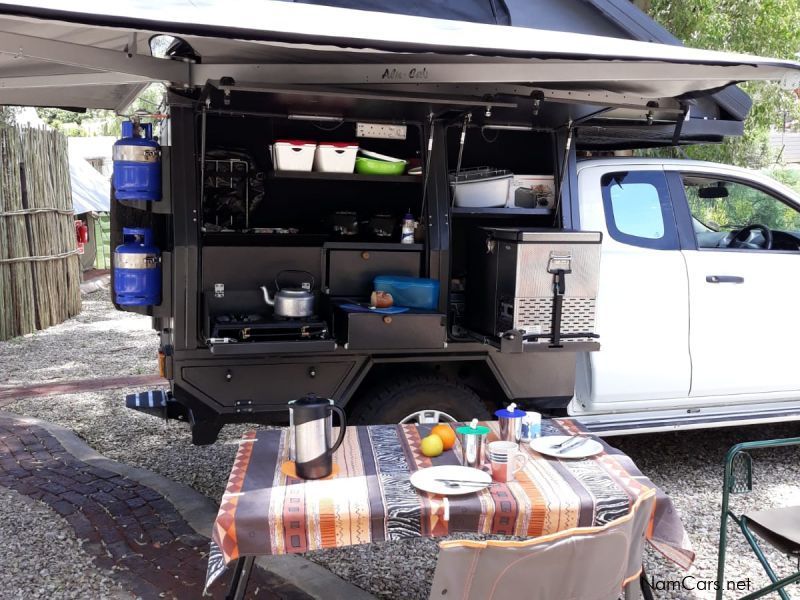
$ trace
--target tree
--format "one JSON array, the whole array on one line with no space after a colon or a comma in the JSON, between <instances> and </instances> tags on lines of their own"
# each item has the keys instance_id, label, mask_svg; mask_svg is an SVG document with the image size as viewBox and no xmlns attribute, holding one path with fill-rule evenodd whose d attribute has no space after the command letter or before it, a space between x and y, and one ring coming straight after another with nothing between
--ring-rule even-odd
<instances>
[{"instance_id":1,"label":"tree","mask_svg":"<svg viewBox=\"0 0 800 600\"><path fill-rule=\"evenodd\" d=\"M800 0L633 0L636 5L647 11L649 15L689 46L700 48L762 55L794 60L800 49ZM755 82L742 84L742 88L753 98L753 107L745 123L745 135L741 138L732 138L719 145L701 145L686 149L689 157L730 163L756 168L764 167L773 160L768 147L767 138L771 128L782 128L785 122L800 119L800 109L795 93L784 90L776 83Z\"/></svg>"},{"instance_id":2,"label":"tree","mask_svg":"<svg viewBox=\"0 0 800 600\"><path fill-rule=\"evenodd\" d=\"M55 108L38 108L37 113L47 124L69 136L79 136L100 135L117 136L121 135L121 123L126 117L115 114L113 111L100 109L88 109L83 112L72 111ZM139 110L151 113L161 112L162 108L165 90L164 86L160 84L152 84L143 91L125 112L130 115Z\"/></svg>"},{"instance_id":3,"label":"tree","mask_svg":"<svg viewBox=\"0 0 800 600\"><path fill-rule=\"evenodd\" d=\"M0 106L0 125L13 125L15 121L14 117L15 107L9 106Z\"/></svg>"}]
</instances>

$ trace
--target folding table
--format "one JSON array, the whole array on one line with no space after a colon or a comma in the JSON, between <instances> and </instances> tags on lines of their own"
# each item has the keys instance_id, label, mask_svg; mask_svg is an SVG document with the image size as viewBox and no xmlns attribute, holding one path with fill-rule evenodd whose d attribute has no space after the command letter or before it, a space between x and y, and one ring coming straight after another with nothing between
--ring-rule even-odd
<instances>
[{"instance_id":1,"label":"folding table","mask_svg":"<svg viewBox=\"0 0 800 600\"><path fill-rule=\"evenodd\" d=\"M289 442L287 429L251 431L242 438L213 530L207 585L219 577L231 563L235 566L228 597L242 599L255 556L294 553L425 536L429 537L463 533L534 537L578 527L601 525L625 515L642 491L656 487L625 454L602 441L604 452L588 459L558 459L540 455L524 444L520 445L531 458L513 482L496 484L473 494L445 497L419 492L408 480L413 471L434 465L459 465L459 445L433 459L420 454L420 443L432 425L403 425L349 426L343 443L334 456L334 475L326 480L304 481L295 477L289 462ZM691 544L671 499L659 490L648 542L667 558L687 569L695 559ZM542 435L573 435L586 432L571 419L543 420ZM498 422L487 422L490 442L500 436Z\"/></svg>"}]
</instances>

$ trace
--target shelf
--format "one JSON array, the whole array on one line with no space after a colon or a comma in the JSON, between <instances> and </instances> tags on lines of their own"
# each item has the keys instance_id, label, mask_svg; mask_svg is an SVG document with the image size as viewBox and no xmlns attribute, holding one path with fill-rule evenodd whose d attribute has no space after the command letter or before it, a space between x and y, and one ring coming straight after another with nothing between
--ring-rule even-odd
<instances>
[{"instance_id":1,"label":"shelf","mask_svg":"<svg viewBox=\"0 0 800 600\"><path fill-rule=\"evenodd\" d=\"M330 236L326 234L265 234L245 232L203 232L203 246L275 246L279 247L296 246L320 246L328 240Z\"/></svg>"},{"instance_id":2,"label":"shelf","mask_svg":"<svg viewBox=\"0 0 800 600\"><path fill-rule=\"evenodd\" d=\"M324 248L335 250L369 250L378 251L382 250L403 251L422 251L423 245L418 243L408 244L404 244L393 242L344 242L335 241L324 243Z\"/></svg>"},{"instance_id":3,"label":"shelf","mask_svg":"<svg viewBox=\"0 0 800 600\"><path fill-rule=\"evenodd\" d=\"M333 339L320 340L314 339L302 340L277 341L263 342L248 342L209 344L209 348L212 354L224 356L281 354L298 353L303 354L315 352L333 352L338 346Z\"/></svg>"},{"instance_id":4,"label":"shelf","mask_svg":"<svg viewBox=\"0 0 800 600\"><path fill-rule=\"evenodd\" d=\"M455 216L480 217L488 217L495 216L499 217L508 216L551 216L554 214L552 209L548 208L506 208L502 207L480 208L456 207L451 207L451 214Z\"/></svg>"},{"instance_id":5,"label":"shelf","mask_svg":"<svg viewBox=\"0 0 800 600\"><path fill-rule=\"evenodd\" d=\"M381 176L379 175L366 175L354 173L334 173L310 171L270 171L267 176L272 179L290 179L311 180L340 181L359 181L381 183L421 183L423 179L420 175Z\"/></svg>"}]
</instances>

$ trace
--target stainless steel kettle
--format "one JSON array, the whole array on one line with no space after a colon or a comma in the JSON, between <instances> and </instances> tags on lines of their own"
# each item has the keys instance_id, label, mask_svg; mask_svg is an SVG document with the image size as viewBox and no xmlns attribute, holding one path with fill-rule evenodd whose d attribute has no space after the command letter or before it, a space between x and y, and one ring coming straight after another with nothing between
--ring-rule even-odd
<instances>
[{"instance_id":1,"label":"stainless steel kettle","mask_svg":"<svg viewBox=\"0 0 800 600\"><path fill-rule=\"evenodd\" d=\"M325 477L332 473L333 464L332 460L333 454L343 441L346 429L346 418L342 409L332 404L330 400L321 398L312 394L290 402L291 417L290 434L293 438L294 456L297 475L304 479L317 479ZM340 423L339 436L332 445L332 434L329 422L333 412L339 416Z\"/></svg>"},{"instance_id":2,"label":"stainless steel kettle","mask_svg":"<svg viewBox=\"0 0 800 600\"><path fill-rule=\"evenodd\" d=\"M314 314L314 276L305 271L283 270L278 273L275 279L276 294L271 296L266 286L260 286L265 303L274 307L274 314L279 317L292 318L300 318L309 317ZM284 273L301 273L308 276L308 281L304 281L299 288L281 287L280 280Z\"/></svg>"}]
</instances>

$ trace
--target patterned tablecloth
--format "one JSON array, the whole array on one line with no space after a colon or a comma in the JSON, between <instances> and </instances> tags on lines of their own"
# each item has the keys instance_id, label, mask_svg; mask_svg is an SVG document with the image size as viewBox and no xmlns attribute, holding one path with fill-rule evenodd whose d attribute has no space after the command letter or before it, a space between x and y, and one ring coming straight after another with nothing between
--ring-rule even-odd
<instances>
[{"instance_id":1,"label":"patterned tablecloth","mask_svg":"<svg viewBox=\"0 0 800 600\"><path fill-rule=\"evenodd\" d=\"M250 432L242 439L213 530L207 584L216 579L230 562L244 556L292 553L423 536L440 536L462 532L535 537L577 527L601 525L626 514L642 490L657 487L641 473L628 456L603 442L604 453L581 461L545 457L522 445L532 458L512 483L495 485L474 494L444 498L417 491L409 482L411 472L434 465L459 465L459 445L436 458L424 457L419 450L420 442L432 426L410 424L349 427L342 444L333 458L338 471L332 479L309 481L297 479L285 474L289 451L287 429ZM690 542L671 500L659 490L649 541L661 554L687 569L695 558ZM542 435L576 434L583 430L569 418L542 422ZM489 441L499 438L498 422L489 422Z\"/></svg>"}]
</instances>

